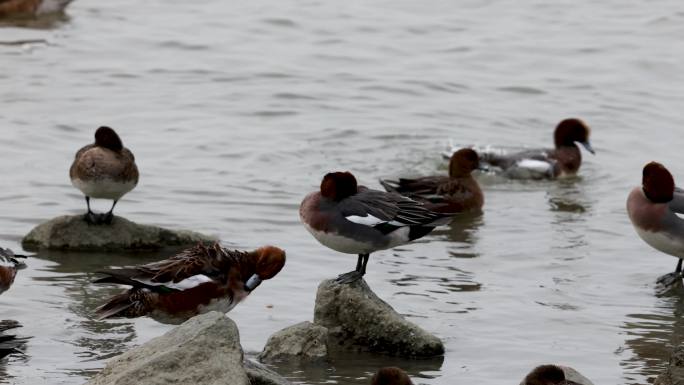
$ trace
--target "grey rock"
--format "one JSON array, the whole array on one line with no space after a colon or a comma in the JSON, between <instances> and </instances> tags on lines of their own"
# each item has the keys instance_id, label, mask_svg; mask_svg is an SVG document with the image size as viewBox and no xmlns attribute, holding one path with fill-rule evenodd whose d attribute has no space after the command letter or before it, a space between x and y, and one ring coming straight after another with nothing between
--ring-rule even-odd
<instances>
[{"instance_id":1,"label":"grey rock","mask_svg":"<svg viewBox=\"0 0 684 385\"><path fill-rule=\"evenodd\" d=\"M406 320L389 305L379 298L362 279L350 284L339 284L332 280L323 281L318 287L314 317L314 323L326 327L329 332L328 344L330 348L337 347L347 350L360 350L406 357L430 357L444 354L444 345L440 339Z\"/></svg>"},{"instance_id":2,"label":"grey rock","mask_svg":"<svg viewBox=\"0 0 684 385\"><path fill-rule=\"evenodd\" d=\"M272 370L261 364L250 360L245 360L244 366L251 385L292 385L292 383Z\"/></svg>"},{"instance_id":3,"label":"grey rock","mask_svg":"<svg viewBox=\"0 0 684 385\"><path fill-rule=\"evenodd\" d=\"M662 374L658 376L653 385L684 385L684 345L678 345L674 350L670 358L668 366L666 370Z\"/></svg>"},{"instance_id":4,"label":"grey rock","mask_svg":"<svg viewBox=\"0 0 684 385\"><path fill-rule=\"evenodd\" d=\"M43 249L84 251L91 250L153 250L167 247L195 245L199 242L206 243L215 242L215 238L194 232L181 230L170 230L155 226L137 224L122 217L115 216L111 224L91 225L85 222L82 215L74 215L72 216L60 216L39 225L30 231L22 240L22 245L26 250L35 251Z\"/></svg>"},{"instance_id":5,"label":"grey rock","mask_svg":"<svg viewBox=\"0 0 684 385\"><path fill-rule=\"evenodd\" d=\"M327 343L328 333L327 328L306 321L291 326L281 330L272 335L267 342L262 352L258 357L260 361L265 362L295 361L304 362L310 362L321 361L327 359L328 353Z\"/></svg>"},{"instance_id":6,"label":"grey rock","mask_svg":"<svg viewBox=\"0 0 684 385\"><path fill-rule=\"evenodd\" d=\"M250 385L249 380L243 366L243 353L239 340L238 330L234 322L220 312L210 312L192 318L181 325L164 334L109 361L105 368L91 379L86 385L166 385L170 384L237 385Z\"/></svg>"}]
</instances>

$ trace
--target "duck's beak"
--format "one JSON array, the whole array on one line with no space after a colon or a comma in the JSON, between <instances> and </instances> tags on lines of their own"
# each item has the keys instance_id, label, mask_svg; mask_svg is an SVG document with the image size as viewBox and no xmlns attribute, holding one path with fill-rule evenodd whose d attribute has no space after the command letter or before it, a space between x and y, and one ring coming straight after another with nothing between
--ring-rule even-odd
<instances>
[{"instance_id":1,"label":"duck's beak","mask_svg":"<svg viewBox=\"0 0 684 385\"><path fill-rule=\"evenodd\" d=\"M588 140L584 142L579 142L586 150L590 152L590 153L595 155L595 152L591 145L589 141Z\"/></svg>"},{"instance_id":2,"label":"duck's beak","mask_svg":"<svg viewBox=\"0 0 684 385\"><path fill-rule=\"evenodd\" d=\"M249 292L253 291L253 290L261 284L262 280L257 274L253 274L248 280L245 285L245 290Z\"/></svg>"}]
</instances>

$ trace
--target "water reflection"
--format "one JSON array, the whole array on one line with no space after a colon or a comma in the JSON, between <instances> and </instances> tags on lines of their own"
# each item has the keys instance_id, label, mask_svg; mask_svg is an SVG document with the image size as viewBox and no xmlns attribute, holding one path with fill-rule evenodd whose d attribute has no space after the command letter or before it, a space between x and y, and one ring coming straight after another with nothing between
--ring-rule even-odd
<instances>
[{"instance_id":1,"label":"water reflection","mask_svg":"<svg viewBox=\"0 0 684 385\"><path fill-rule=\"evenodd\" d=\"M5 18L0 18L0 28L12 27L45 30L56 29L70 21L70 17L64 13L55 13L53 14L46 15L39 17L27 17Z\"/></svg>"},{"instance_id":2,"label":"water reflection","mask_svg":"<svg viewBox=\"0 0 684 385\"><path fill-rule=\"evenodd\" d=\"M625 375L625 383L630 384L639 384L639 376L648 377L650 383L665 369L669 360L673 347L678 345L683 341L684 333L684 290L680 287L660 297L656 308L651 313L636 313L627 315L628 320L622 325L626 335L626 344L632 355L621 362Z\"/></svg>"},{"instance_id":3,"label":"water reflection","mask_svg":"<svg viewBox=\"0 0 684 385\"><path fill-rule=\"evenodd\" d=\"M579 214L587 212L591 207L591 203L585 193L581 177L574 177L576 178L560 179L549 185L548 192L548 203L551 211L562 213L574 213Z\"/></svg>"},{"instance_id":4,"label":"water reflection","mask_svg":"<svg viewBox=\"0 0 684 385\"><path fill-rule=\"evenodd\" d=\"M416 385L421 384L421 378L427 379L439 377L439 373L444 361L443 356L426 359L404 359L397 357L385 356L360 352L353 353L337 351L332 351L330 355L330 361L318 364L277 363L272 366L277 372L294 382L304 382L308 384L328 384L332 382L345 385L360 384L368 385L370 378L379 368L387 366L397 366L405 370L413 379Z\"/></svg>"},{"instance_id":5,"label":"water reflection","mask_svg":"<svg viewBox=\"0 0 684 385\"><path fill-rule=\"evenodd\" d=\"M16 335L8 331L13 329L20 328L21 324L19 322L12 320L0 320L0 383L9 383L11 377L6 370L9 365L16 362L25 362L29 359L25 353L27 349L27 342L30 337Z\"/></svg>"}]
</instances>

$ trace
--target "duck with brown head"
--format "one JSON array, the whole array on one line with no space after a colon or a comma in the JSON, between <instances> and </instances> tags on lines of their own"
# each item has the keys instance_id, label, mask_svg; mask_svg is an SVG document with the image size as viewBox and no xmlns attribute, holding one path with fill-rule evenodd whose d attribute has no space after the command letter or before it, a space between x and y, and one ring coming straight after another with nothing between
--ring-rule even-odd
<instances>
[{"instance_id":1,"label":"duck with brown head","mask_svg":"<svg viewBox=\"0 0 684 385\"><path fill-rule=\"evenodd\" d=\"M546 365L541 365L532 370L523 380L519 385L593 385L593 383L573 368L559 365L548 364Z\"/></svg>"},{"instance_id":2,"label":"duck with brown head","mask_svg":"<svg viewBox=\"0 0 684 385\"><path fill-rule=\"evenodd\" d=\"M430 176L411 179L407 178L401 178L397 180L380 180L381 185L389 192L394 192L425 203L433 211L449 213L480 212L484 202L484 197L479 185L471 173L481 167L477 152L469 148L465 148L457 151L451 156L448 176Z\"/></svg>"},{"instance_id":3,"label":"duck with brown head","mask_svg":"<svg viewBox=\"0 0 684 385\"><path fill-rule=\"evenodd\" d=\"M374 374L371 380L371 385L414 385L407 373L401 369L397 367L385 367L378 370L376 374Z\"/></svg>"},{"instance_id":4,"label":"duck with brown head","mask_svg":"<svg viewBox=\"0 0 684 385\"><path fill-rule=\"evenodd\" d=\"M271 246L266 246L247 252L222 248L218 243L208 248L200 244L165 260L144 265L110 270L99 272L106 276L93 282L98 283L111 283L132 286L128 290L113 297L106 303L97 309L98 319L117 317L133 318L147 315L161 322L175 324L180 323L196 315L214 310L228 312L244 299L265 280L269 280L279 273L284 266L286 258L284 250Z\"/></svg>"},{"instance_id":5,"label":"duck with brown head","mask_svg":"<svg viewBox=\"0 0 684 385\"><path fill-rule=\"evenodd\" d=\"M482 162L493 170L501 170L503 176L515 179L549 179L575 176L581 166L582 156L577 144L581 145L588 151L593 154L595 153L589 141L590 129L582 120L575 118L571 118L561 121L554 130L554 149L532 149L509 154L505 153L488 151L480 151L480 158Z\"/></svg>"},{"instance_id":6,"label":"duck with brown head","mask_svg":"<svg viewBox=\"0 0 684 385\"><path fill-rule=\"evenodd\" d=\"M77 152L70 169L70 177L72 184L84 193L87 204L87 212L84 219L91 224L111 223L113 219L113 210L119 199L134 188L138 184L139 174L133 153L125 147L117 134L112 128L102 126L95 131L95 143L84 146ZM91 211L90 204L90 198L110 199L114 201L111 208L106 214L96 214Z\"/></svg>"},{"instance_id":7,"label":"duck with brown head","mask_svg":"<svg viewBox=\"0 0 684 385\"><path fill-rule=\"evenodd\" d=\"M675 271L659 278L657 282L665 287L669 287L682 280L682 264L684 256L684 221L677 214L684 214L684 191L676 187L674 179L670 173L662 164L655 162L649 162L642 170L642 184L632 189L627 200L627 210L629 218L637 233L647 244L660 251L678 258L678 262Z\"/></svg>"},{"instance_id":8,"label":"duck with brown head","mask_svg":"<svg viewBox=\"0 0 684 385\"><path fill-rule=\"evenodd\" d=\"M0 294L8 290L14 282L18 270L25 268L27 266L20 260L27 257L23 255L17 255L12 252L12 250L0 248Z\"/></svg>"},{"instance_id":9,"label":"duck with brown head","mask_svg":"<svg viewBox=\"0 0 684 385\"><path fill-rule=\"evenodd\" d=\"M369 189L358 185L355 177L350 172L333 172L324 176L319 191L312 192L305 197L300 206L300 218L307 230L322 244L338 252L358 255L356 269L337 278L338 283L351 283L361 278L365 273L370 253L399 246L426 235L439 225L447 224L453 214L438 213L430 210L423 204L398 194Z\"/></svg>"}]
</instances>

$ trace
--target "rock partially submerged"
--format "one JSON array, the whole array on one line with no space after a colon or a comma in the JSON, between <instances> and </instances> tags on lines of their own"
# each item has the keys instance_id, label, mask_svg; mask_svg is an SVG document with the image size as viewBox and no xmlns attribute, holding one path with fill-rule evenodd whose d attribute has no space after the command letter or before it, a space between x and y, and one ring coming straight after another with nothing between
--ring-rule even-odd
<instances>
[{"instance_id":1,"label":"rock partially submerged","mask_svg":"<svg viewBox=\"0 0 684 385\"><path fill-rule=\"evenodd\" d=\"M86 385L152 385L175 384L213 384L250 385L243 363L243 353L239 340L239 334L235 323L220 312L210 312L192 318L181 325L162 335L111 360L104 369L89 381Z\"/></svg>"},{"instance_id":2,"label":"rock partially submerged","mask_svg":"<svg viewBox=\"0 0 684 385\"><path fill-rule=\"evenodd\" d=\"M279 331L271 335L263 351L258 357L259 361L266 362L294 361L303 362L315 362L327 359L328 355L327 341L328 337L328 329L322 326L316 325L308 321L304 321Z\"/></svg>"},{"instance_id":3,"label":"rock partially submerged","mask_svg":"<svg viewBox=\"0 0 684 385\"><path fill-rule=\"evenodd\" d=\"M670 358L668 366L666 370L662 374L658 376L653 385L684 385L684 345L679 345L674 350Z\"/></svg>"},{"instance_id":4,"label":"rock partially submerged","mask_svg":"<svg viewBox=\"0 0 684 385\"><path fill-rule=\"evenodd\" d=\"M265 366L256 362L249 360L245 360L244 366L251 385L292 385L292 383Z\"/></svg>"},{"instance_id":5,"label":"rock partially submerged","mask_svg":"<svg viewBox=\"0 0 684 385\"><path fill-rule=\"evenodd\" d=\"M346 350L353 349L406 357L430 357L444 354L444 345L440 339L417 326L413 323L406 320L389 305L378 297L369 287L364 279L348 284L339 284L332 280L323 281L318 287L314 316L314 323L329 328L329 344L334 344Z\"/></svg>"},{"instance_id":6,"label":"rock partially submerged","mask_svg":"<svg viewBox=\"0 0 684 385\"><path fill-rule=\"evenodd\" d=\"M259 358L265 362L290 361L319 361L329 359L330 350L371 352L411 358L422 358L440 356L444 354L444 345L440 339L406 320L389 305L375 295L363 279L350 284L339 284L332 280L325 280L318 287L313 323L305 322L283 329L271 336Z\"/></svg>"},{"instance_id":7,"label":"rock partially submerged","mask_svg":"<svg viewBox=\"0 0 684 385\"><path fill-rule=\"evenodd\" d=\"M84 220L82 215L74 215L72 216L60 216L36 226L23 238L22 243L23 248L30 251L36 251L41 249L82 251L95 250L154 250L169 247L189 246L199 243L210 243L216 241L215 238L194 232L182 230L171 230L155 226L138 224L121 217L115 216L111 224L90 225Z\"/></svg>"}]
</instances>

